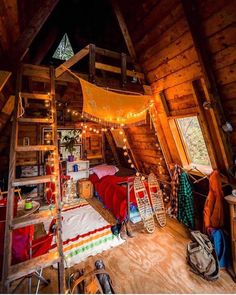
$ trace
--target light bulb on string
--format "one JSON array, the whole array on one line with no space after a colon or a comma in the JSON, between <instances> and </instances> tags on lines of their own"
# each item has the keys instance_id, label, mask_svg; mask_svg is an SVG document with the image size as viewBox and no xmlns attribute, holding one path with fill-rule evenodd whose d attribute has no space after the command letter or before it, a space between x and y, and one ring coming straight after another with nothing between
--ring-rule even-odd
<instances>
[{"instance_id":1,"label":"light bulb on string","mask_svg":"<svg viewBox=\"0 0 236 295\"><path fill-rule=\"evenodd\" d=\"M129 154L126 152L124 152L124 156L127 156Z\"/></svg>"},{"instance_id":2,"label":"light bulb on string","mask_svg":"<svg viewBox=\"0 0 236 295\"><path fill-rule=\"evenodd\" d=\"M128 148L125 146L123 146L123 150L126 150Z\"/></svg>"}]
</instances>

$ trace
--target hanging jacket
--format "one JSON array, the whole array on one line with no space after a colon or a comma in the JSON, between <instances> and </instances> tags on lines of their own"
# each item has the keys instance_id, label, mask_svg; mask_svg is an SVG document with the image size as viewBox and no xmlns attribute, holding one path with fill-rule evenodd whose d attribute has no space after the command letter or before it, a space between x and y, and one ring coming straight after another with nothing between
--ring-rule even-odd
<instances>
[{"instance_id":1,"label":"hanging jacket","mask_svg":"<svg viewBox=\"0 0 236 295\"><path fill-rule=\"evenodd\" d=\"M189 180L188 174L185 172L183 172L180 177L179 181L178 200L178 214L177 216L179 221L186 225L189 229L194 229L194 207L193 194L191 184Z\"/></svg>"},{"instance_id":2,"label":"hanging jacket","mask_svg":"<svg viewBox=\"0 0 236 295\"><path fill-rule=\"evenodd\" d=\"M210 227L215 228L220 228L223 226L224 220L223 204L224 196L221 183L219 172L215 169L210 176L209 183L209 192L205 203L204 210L204 232L207 233L207 229Z\"/></svg>"}]
</instances>

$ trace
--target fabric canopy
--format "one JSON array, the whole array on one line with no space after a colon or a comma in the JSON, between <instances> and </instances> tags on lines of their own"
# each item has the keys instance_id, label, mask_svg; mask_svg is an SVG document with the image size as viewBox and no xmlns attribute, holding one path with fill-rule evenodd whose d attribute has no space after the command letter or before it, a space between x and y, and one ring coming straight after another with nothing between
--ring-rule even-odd
<instances>
[{"instance_id":1,"label":"fabric canopy","mask_svg":"<svg viewBox=\"0 0 236 295\"><path fill-rule=\"evenodd\" d=\"M105 90L86 81L80 78L79 79L81 84L83 95L83 115L89 119L94 119L95 121L113 124L116 125L124 124L127 125L138 125L144 123L146 118L146 113L149 107L150 102L152 97L147 95L126 95L117 93L110 91Z\"/></svg>"}]
</instances>

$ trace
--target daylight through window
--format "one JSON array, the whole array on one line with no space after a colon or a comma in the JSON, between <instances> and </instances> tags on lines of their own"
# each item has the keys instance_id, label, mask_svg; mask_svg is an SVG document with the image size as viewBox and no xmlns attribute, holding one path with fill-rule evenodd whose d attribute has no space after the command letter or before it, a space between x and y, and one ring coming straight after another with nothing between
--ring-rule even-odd
<instances>
[{"instance_id":1,"label":"daylight through window","mask_svg":"<svg viewBox=\"0 0 236 295\"><path fill-rule=\"evenodd\" d=\"M196 116L192 116L194 117L189 117L177 119L177 124L183 141L186 152L187 157L191 166L191 164L207 166L211 166L211 165L208 153L206 146L200 126L198 120Z\"/></svg>"}]
</instances>

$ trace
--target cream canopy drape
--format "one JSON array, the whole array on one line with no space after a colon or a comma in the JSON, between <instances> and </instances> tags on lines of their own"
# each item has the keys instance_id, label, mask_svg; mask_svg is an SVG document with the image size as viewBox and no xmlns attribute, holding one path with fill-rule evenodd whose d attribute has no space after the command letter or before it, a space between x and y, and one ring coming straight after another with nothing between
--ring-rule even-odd
<instances>
[{"instance_id":1,"label":"cream canopy drape","mask_svg":"<svg viewBox=\"0 0 236 295\"><path fill-rule=\"evenodd\" d=\"M121 94L106 90L79 78L81 84L83 95L83 116L89 119L93 119L98 122L105 123L112 125L119 125L123 124L128 125L138 125L144 123L146 118L146 113L149 107L152 97L147 95L127 95Z\"/></svg>"}]
</instances>

